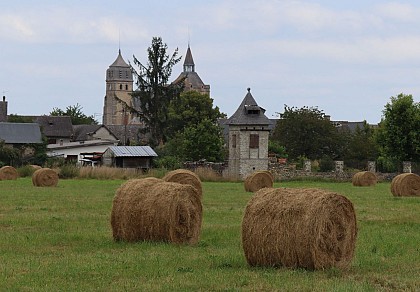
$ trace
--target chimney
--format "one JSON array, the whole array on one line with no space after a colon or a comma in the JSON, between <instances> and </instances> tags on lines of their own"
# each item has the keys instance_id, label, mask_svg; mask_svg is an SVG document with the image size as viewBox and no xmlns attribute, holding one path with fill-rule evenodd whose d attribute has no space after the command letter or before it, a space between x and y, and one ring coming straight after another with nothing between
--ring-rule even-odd
<instances>
[{"instance_id":1,"label":"chimney","mask_svg":"<svg viewBox=\"0 0 420 292\"><path fill-rule=\"evenodd\" d=\"M6 98L7 97L3 96L3 100L1 101L0 102L0 122L7 122L7 103Z\"/></svg>"}]
</instances>

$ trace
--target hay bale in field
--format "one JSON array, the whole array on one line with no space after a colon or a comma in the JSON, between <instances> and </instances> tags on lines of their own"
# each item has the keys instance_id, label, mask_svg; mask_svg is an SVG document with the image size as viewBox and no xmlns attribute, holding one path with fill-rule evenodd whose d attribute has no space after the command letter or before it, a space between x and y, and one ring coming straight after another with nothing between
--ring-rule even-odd
<instances>
[{"instance_id":1,"label":"hay bale in field","mask_svg":"<svg viewBox=\"0 0 420 292\"><path fill-rule=\"evenodd\" d=\"M252 175L247 176L244 182L245 191L250 192L255 192L263 188L272 188L274 183L274 178L272 174L268 171L257 171L251 174Z\"/></svg>"},{"instance_id":2,"label":"hay bale in field","mask_svg":"<svg viewBox=\"0 0 420 292\"><path fill-rule=\"evenodd\" d=\"M250 266L281 267L315 269L323 269L332 267L345 268L350 264L354 254L357 232L356 218L353 204L345 197L336 193L318 189L265 188L255 193L246 207L242 223L242 243L246 260Z\"/></svg>"},{"instance_id":3,"label":"hay bale in field","mask_svg":"<svg viewBox=\"0 0 420 292\"><path fill-rule=\"evenodd\" d=\"M32 176L32 182L34 186L41 187L53 187L57 186L59 178L58 173L53 170L49 168L42 168L35 171Z\"/></svg>"},{"instance_id":4,"label":"hay bale in field","mask_svg":"<svg viewBox=\"0 0 420 292\"><path fill-rule=\"evenodd\" d=\"M372 186L376 185L377 181L377 177L376 176L373 172L367 171L363 171L361 172L355 173L352 178L352 182L353 186Z\"/></svg>"},{"instance_id":5,"label":"hay bale in field","mask_svg":"<svg viewBox=\"0 0 420 292\"><path fill-rule=\"evenodd\" d=\"M199 195L202 196L202 184L200 179L194 172L184 169L180 169L172 171L171 171L166 174L163 178L164 181L190 185L194 187L198 190Z\"/></svg>"},{"instance_id":6,"label":"hay bale in field","mask_svg":"<svg viewBox=\"0 0 420 292\"><path fill-rule=\"evenodd\" d=\"M416 174L412 173L405 173L398 175L392 180L391 185L391 193L395 196L420 196L420 176Z\"/></svg>"},{"instance_id":7,"label":"hay bale in field","mask_svg":"<svg viewBox=\"0 0 420 292\"><path fill-rule=\"evenodd\" d=\"M2 166L4 167L0 168L0 180L16 180L18 177L18 173L16 169L14 167L10 166Z\"/></svg>"},{"instance_id":8,"label":"hay bale in field","mask_svg":"<svg viewBox=\"0 0 420 292\"><path fill-rule=\"evenodd\" d=\"M35 170L41 169L42 167L38 165L30 165L30 167L31 167Z\"/></svg>"},{"instance_id":9,"label":"hay bale in field","mask_svg":"<svg viewBox=\"0 0 420 292\"><path fill-rule=\"evenodd\" d=\"M118 241L122 240L131 242L138 241L161 241L181 244L194 244L198 242L201 229L202 217L202 210L201 197L196 188L190 185L163 181L155 179L137 179L129 181L121 186L117 191L113 201L111 216L111 223L114 240Z\"/></svg>"}]
</instances>

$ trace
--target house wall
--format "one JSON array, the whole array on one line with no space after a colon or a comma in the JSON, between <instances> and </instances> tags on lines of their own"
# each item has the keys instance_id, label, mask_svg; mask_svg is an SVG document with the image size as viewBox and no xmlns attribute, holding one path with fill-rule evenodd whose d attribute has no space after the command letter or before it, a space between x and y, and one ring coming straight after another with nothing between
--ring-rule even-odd
<instances>
[{"instance_id":1,"label":"house wall","mask_svg":"<svg viewBox=\"0 0 420 292\"><path fill-rule=\"evenodd\" d=\"M260 170L268 170L268 148L269 130L256 130L261 128L261 126L256 127L248 125L246 126L230 126L229 131L229 177L243 179L255 171ZM259 141L258 148L250 148L250 134L257 134L259 137ZM235 146L234 138L236 135L236 148Z\"/></svg>"},{"instance_id":2,"label":"house wall","mask_svg":"<svg viewBox=\"0 0 420 292\"><path fill-rule=\"evenodd\" d=\"M111 140L113 141L117 139L104 127L100 127L92 136L92 139Z\"/></svg>"},{"instance_id":3,"label":"house wall","mask_svg":"<svg viewBox=\"0 0 420 292\"><path fill-rule=\"evenodd\" d=\"M96 145L80 147L71 148L55 149L48 149L47 151L47 155L52 156L56 156L66 158L70 155L71 156L77 156L77 160L79 164L81 162L79 161L83 158L80 154L80 153L89 152L104 152L110 146L114 144L109 144L111 145Z\"/></svg>"}]
</instances>

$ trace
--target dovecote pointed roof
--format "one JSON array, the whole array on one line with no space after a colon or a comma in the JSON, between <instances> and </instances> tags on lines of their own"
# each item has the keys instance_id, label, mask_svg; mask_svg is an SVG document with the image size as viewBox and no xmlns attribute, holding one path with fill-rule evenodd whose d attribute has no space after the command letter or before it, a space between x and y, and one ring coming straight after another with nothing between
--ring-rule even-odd
<instances>
[{"instance_id":1,"label":"dovecote pointed roof","mask_svg":"<svg viewBox=\"0 0 420 292\"><path fill-rule=\"evenodd\" d=\"M186 56L184 62L184 66L188 65L193 66L195 65L193 59L191 51L189 44L188 46Z\"/></svg>"},{"instance_id":2,"label":"dovecote pointed roof","mask_svg":"<svg viewBox=\"0 0 420 292\"><path fill-rule=\"evenodd\" d=\"M248 92L240 105L236 111L226 122L227 125L267 125L271 124L270 120L265 116L265 109L259 106L255 100L250 92L250 88L247 88Z\"/></svg>"},{"instance_id":3,"label":"dovecote pointed roof","mask_svg":"<svg viewBox=\"0 0 420 292\"><path fill-rule=\"evenodd\" d=\"M113 64L110 65L110 67L128 67L129 69L129 66L124 60L121 54L121 50L119 48L119 53L116 59L113 63Z\"/></svg>"}]
</instances>

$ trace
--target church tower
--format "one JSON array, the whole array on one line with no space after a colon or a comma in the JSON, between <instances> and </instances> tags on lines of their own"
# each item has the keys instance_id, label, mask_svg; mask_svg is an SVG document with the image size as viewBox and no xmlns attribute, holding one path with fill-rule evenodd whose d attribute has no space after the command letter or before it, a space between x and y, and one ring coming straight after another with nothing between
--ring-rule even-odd
<instances>
[{"instance_id":1,"label":"church tower","mask_svg":"<svg viewBox=\"0 0 420 292\"><path fill-rule=\"evenodd\" d=\"M177 83L184 79L184 91L188 91L193 90L199 92L203 94L208 94L210 97L210 85L206 85L195 71L195 66L191 51L189 44L188 46L183 66L183 71L173 83Z\"/></svg>"},{"instance_id":2,"label":"church tower","mask_svg":"<svg viewBox=\"0 0 420 292\"><path fill-rule=\"evenodd\" d=\"M126 125L133 118L129 112L125 107L123 101L129 106L132 107L132 98L131 94L133 91L133 75L130 66L123 60L120 49L117 58L109 67L106 72L106 94L104 99L103 118L103 125Z\"/></svg>"},{"instance_id":3,"label":"church tower","mask_svg":"<svg viewBox=\"0 0 420 292\"><path fill-rule=\"evenodd\" d=\"M248 92L240 105L236 111L226 122L229 128L229 138L228 142L229 148L229 155L228 170L231 177L243 179L255 171L268 169L268 150L269 128L270 121L265 115L265 109L259 106L250 92L250 88L248 88Z\"/></svg>"}]
</instances>

